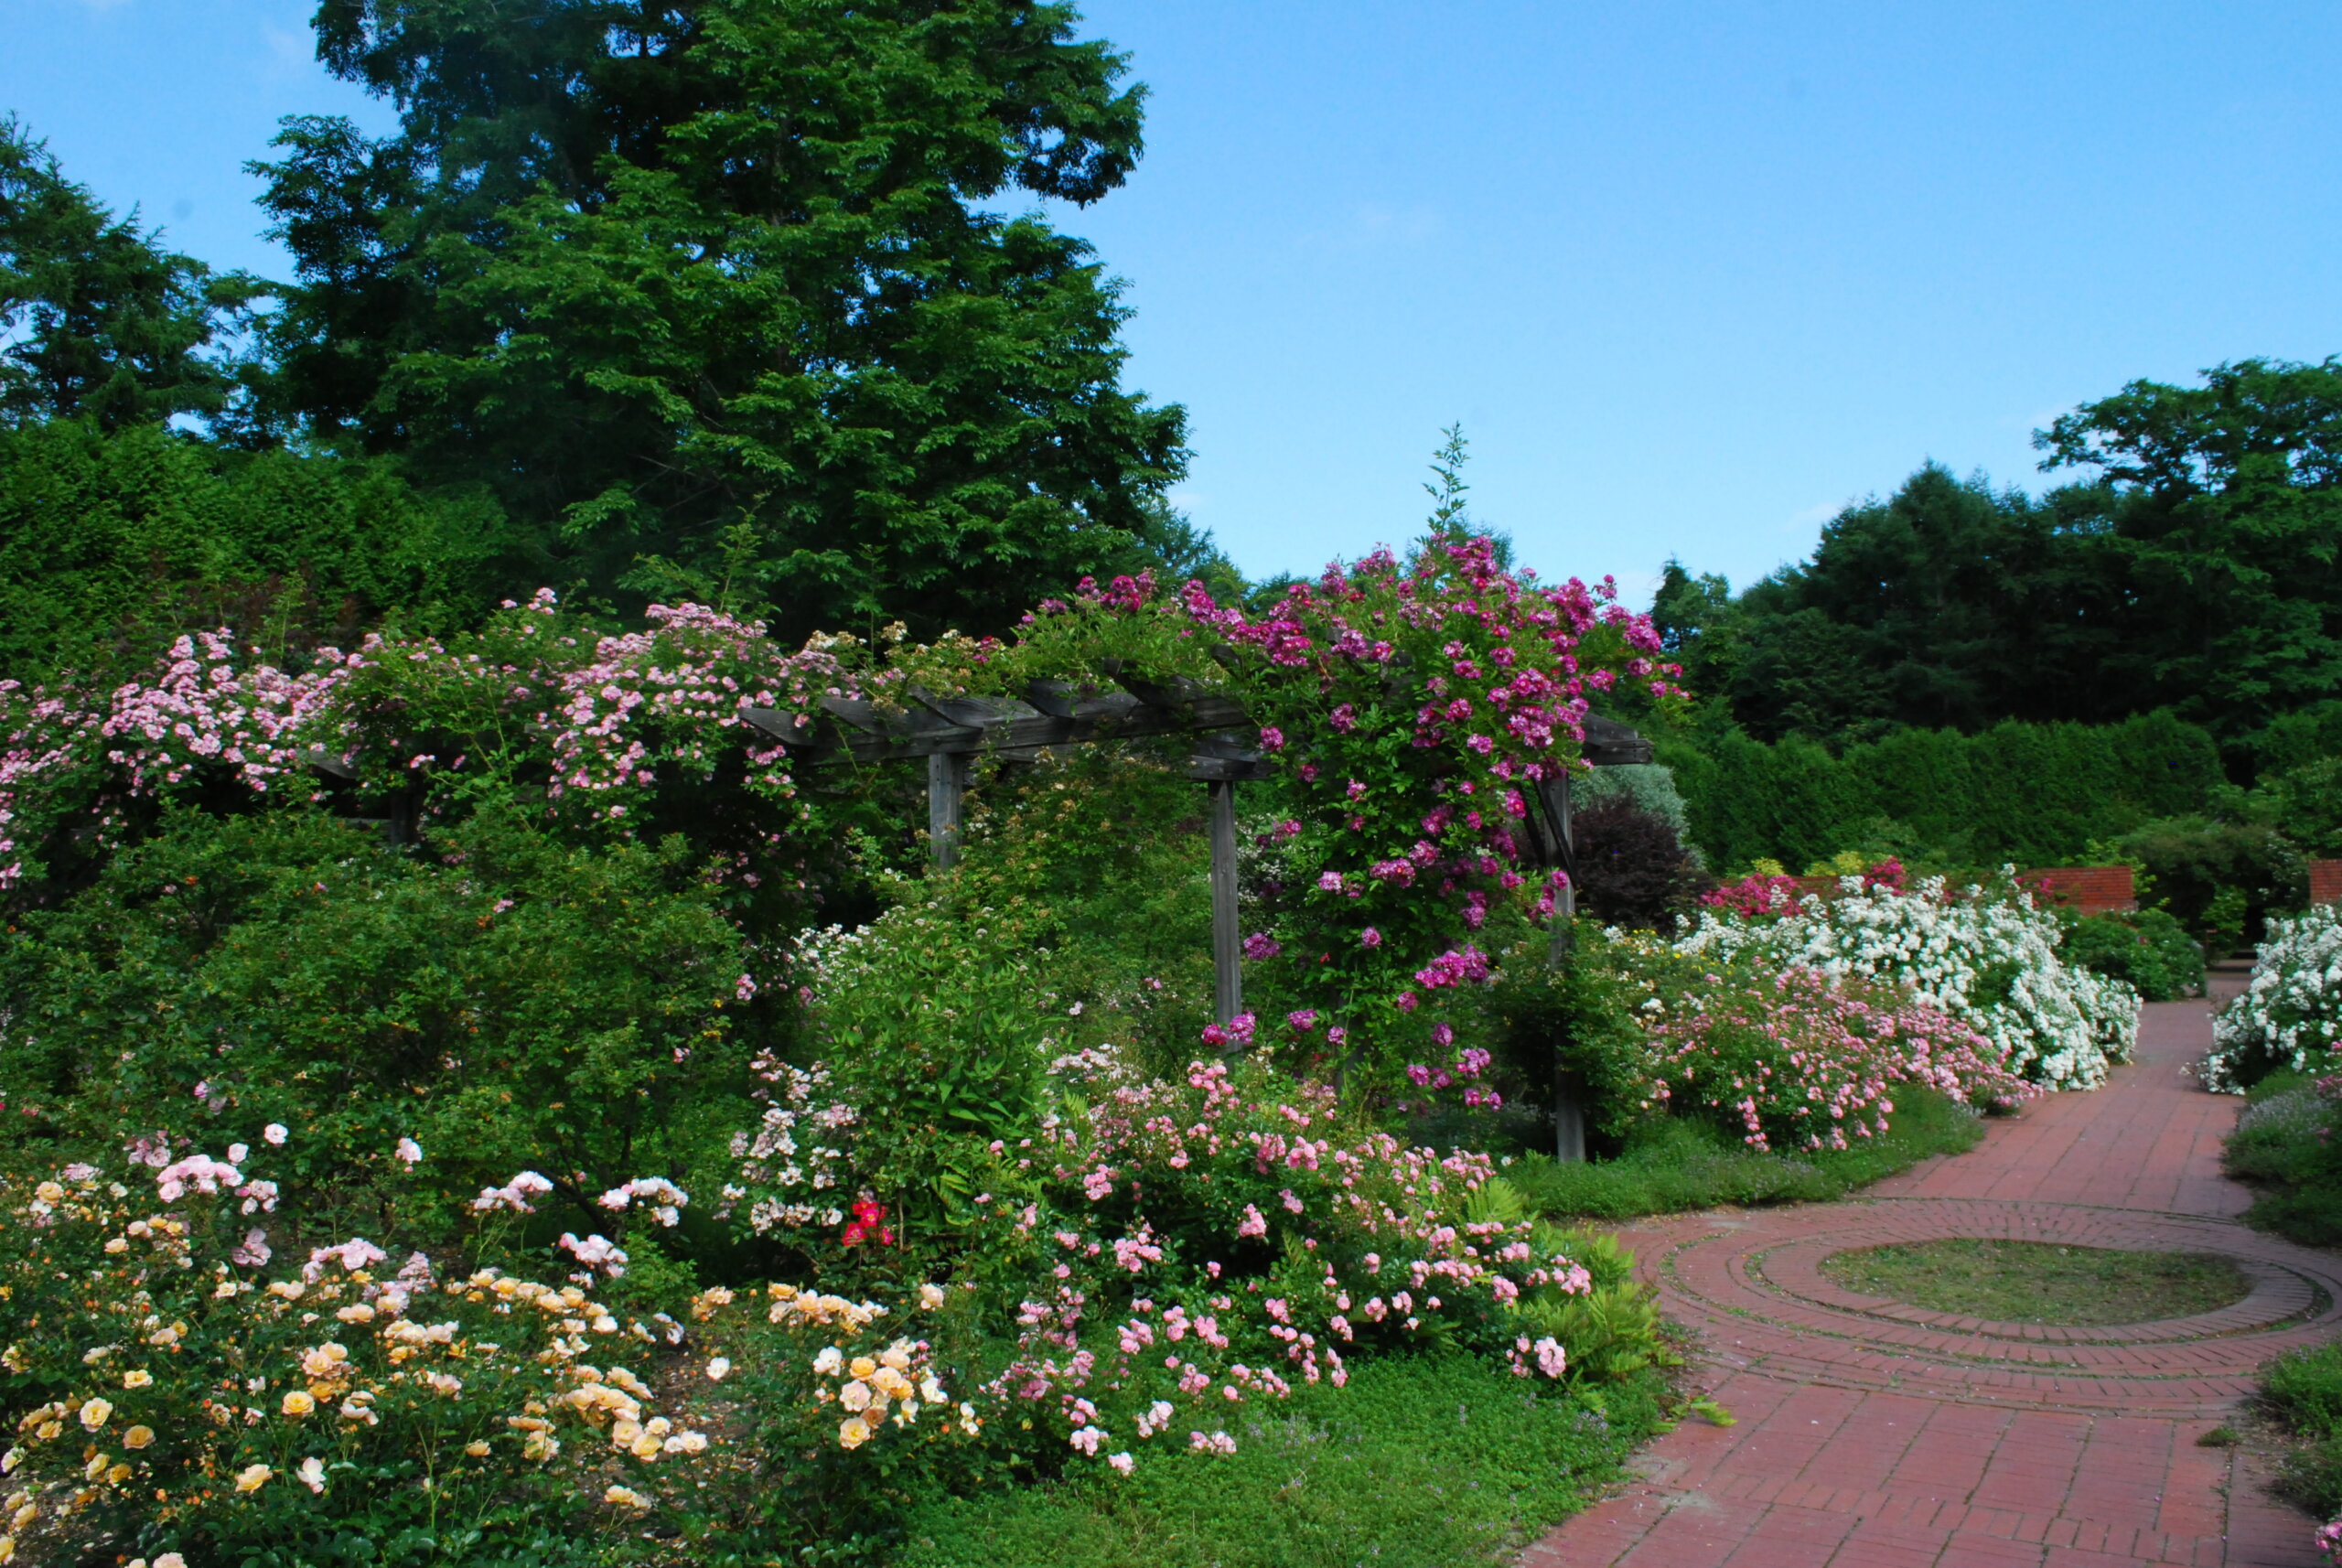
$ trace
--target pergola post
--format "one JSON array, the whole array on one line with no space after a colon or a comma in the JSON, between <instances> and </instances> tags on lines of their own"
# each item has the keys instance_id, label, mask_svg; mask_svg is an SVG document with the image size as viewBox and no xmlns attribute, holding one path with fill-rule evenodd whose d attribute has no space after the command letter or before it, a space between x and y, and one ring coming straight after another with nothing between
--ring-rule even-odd
<instances>
[{"instance_id":1,"label":"pergola post","mask_svg":"<svg viewBox=\"0 0 2342 1568\"><path fill-rule=\"evenodd\" d=\"M1242 1011L1241 972L1241 953L1233 781L1214 779L1207 783L1209 804L1210 875L1216 1022L1229 1026Z\"/></svg>"},{"instance_id":2,"label":"pergola post","mask_svg":"<svg viewBox=\"0 0 2342 1568\"><path fill-rule=\"evenodd\" d=\"M1570 777L1565 772L1561 778L1542 781L1539 788L1555 849L1555 858L1566 879L1556 894L1554 918L1549 947L1549 963L1557 968L1567 961L1571 947L1577 891ZM1585 1157L1584 1089L1576 1075L1565 1069L1557 1040L1553 1064L1552 1098L1556 1160L1566 1163L1583 1162Z\"/></svg>"},{"instance_id":3,"label":"pergola post","mask_svg":"<svg viewBox=\"0 0 2342 1568\"><path fill-rule=\"evenodd\" d=\"M939 870L948 870L954 865L962 827L968 757L963 753L936 752L928 757L929 827L932 862Z\"/></svg>"}]
</instances>

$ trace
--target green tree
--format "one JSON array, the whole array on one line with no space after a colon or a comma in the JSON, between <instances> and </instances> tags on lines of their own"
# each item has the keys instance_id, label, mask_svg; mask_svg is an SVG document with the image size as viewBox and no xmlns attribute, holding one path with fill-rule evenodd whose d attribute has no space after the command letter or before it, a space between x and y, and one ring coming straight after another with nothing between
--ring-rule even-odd
<instances>
[{"instance_id":1,"label":"green tree","mask_svg":"<svg viewBox=\"0 0 2342 1568\"><path fill-rule=\"evenodd\" d=\"M2105 662L2119 638L2120 590L2103 585L2102 532L2088 494L2035 500L2014 489L1995 491L1981 478L1962 481L1932 462L1916 472L1891 498L1849 506L1827 525L1812 557L1753 586L1741 602L1731 692L1735 714L1763 736L1799 732L1832 740L1857 739L1907 725L1977 730L2008 716L2032 720L2114 718L2133 710L2139 693L2110 686Z\"/></svg>"},{"instance_id":2,"label":"green tree","mask_svg":"<svg viewBox=\"0 0 2342 1568\"><path fill-rule=\"evenodd\" d=\"M2114 396L2079 407L2036 436L2046 468L2083 467L2100 476L2106 543L2127 592L2125 639L2109 653L2135 683L2227 736L2259 730L2272 718L2342 689L2342 363L2330 358L2318 365L2252 360L2214 367L2198 388L2135 381Z\"/></svg>"},{"instance_id":3,"label":"green tree","mask_svg":"<svg viewBox=\"0 0 2342 1568\"><path fill-rule=\"evenodd\" d=\"M158 232L141 229L135 212L118 220L85 188L68 179L45 145L12 116L0 121L0 424L86 416L106 429L165 421L174 414L217 415L228 406L235 374L221 342L261 286L242 273L216 275L200 262L161 248Z\"/></svg>"},{"instance_id":4,"label":"green tree","mask_svg":"<svg viewBox=\"0 0 2342 1568\"><path fill-rule=\"evenodd\" d=\"M512 512L555 531L571 580L648 594L718 570L773 606L782 631L897 617L921 632L1004 626L1041 589L1119 561L1182 461L1183 413L1122 389L1119 293L1081 241L989 208L1014 190L1086 204L1119 185L1140 154L1141 88L1122 85L1123 58L1074 36L1071 6L1004 0L544 0L521 22L493 0L325 0L317 13L320 58L335 72L397 102L401 131L374 143L340 120L288 120L263 200L297 262L297 280L273 330L272 408L333 443L403 453L423 481L485 481Z\"/></svg>"}]
</instances>

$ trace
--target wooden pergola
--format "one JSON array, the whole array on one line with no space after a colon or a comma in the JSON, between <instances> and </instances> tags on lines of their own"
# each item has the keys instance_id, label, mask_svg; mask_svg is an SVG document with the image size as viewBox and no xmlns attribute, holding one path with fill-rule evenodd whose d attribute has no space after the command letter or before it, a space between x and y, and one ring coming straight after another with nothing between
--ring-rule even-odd
<instances>
[{"instance_id":1,"label":"wooden pergola","mask_svg":"<svg viewBox=\"0 0 2342 1568\"><path fill-rule=\"evenodd\" d=\"M941 697L911 686L903 709L883 709L866 700L823 696L817 705L833 723L777 709L747 708L747 721L806 761L835 759L865 764L926 758L930 854L939 869L954 865L961 837L969 763L979 757L1027 764L1058 747L1176 735L1192 738L1186 776L1206 785L1209 800L1215 1015L1223 1026L1243 1012L1234 787L1240 782L1267 778L1272 766L1252 743L1259 727L1238 702L1182 676L1157 682L1119 669L1112 673L1123 691L1096 692L1049 680L1028 682L1022 699ZM1541 860L1568 875L1559 895L1552 958L1563 958L1577 883L1569 779L1542 780L1534 792L1542 809L1529 819ZM1648 763L1654 754L1650 742L1625 725L1589 714L1581 753L1595 768ZM1583 1119L1569 1085L1556 1082L1557 1152L1564 1158L1583 1158Z\"/></svg>"}]
</instances>

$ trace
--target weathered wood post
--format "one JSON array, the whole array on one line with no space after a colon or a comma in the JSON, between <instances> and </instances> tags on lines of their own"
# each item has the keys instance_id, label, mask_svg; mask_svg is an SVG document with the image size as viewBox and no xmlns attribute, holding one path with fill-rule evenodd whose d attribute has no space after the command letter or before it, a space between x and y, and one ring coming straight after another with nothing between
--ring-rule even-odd
<instances>
[{"instance_id":1,"label":"weathered wood post","mask_svg":"<svg viewBox=\"0 0 2342 1568\"><path fill-rule=\"evenodd\" d=\"M1558 969L1568 961L1573 940L1577 887L1570 778L1566 775L1540 782L1539 791L1554 847L1554 858L1566 879L1555 896L1555 909L1549 947L1549 964ZM1556 1160L1581 1163L1585 1159L1584 1086L1577 1075L1568 1070L1557 1039L1552 1068L1552 1099Z\"/></svg>"},{"instance_id":2,"label":"weathered wood post","mask_svg":"<svg viewBox=\"0 0 2342 1568\"><path fill-rule=\"evenodd\" d=\"M1555 919L1549 949L1549 963L1558 968L1570 959L1573 920L1575 914L1579 868L1575 858L1570 779L1565 771L1562 778L1542 780L1537 789L1549 861L1563 872L1566 881L1555 898ZM1586 1086L1579 1076L1565 1069L1563 1040L1554 1040L1552 1094L1556 1159L1570 1162L1584 1161ZM1584 724L1584 757L1591 767L1648 764L1655 755L1651 743L1627 725L1589 714Z\"/></svg>"},{"instance_id":3,"label":"weathered wood post","mask_svg":"<svg viewBox=\"0 0 2342 1568\"><path fill-rule=\"evenodd\" d=\"M948 870L954 865L962 826L968 756L963 753L938 751L928 757L929 827L931 858L938 870Z\"/></svg>"},{"instance_id":4,"label":"weathered wood post","mask_svg":"<svg viewBox=\"0 0 2342 1568\"><path fill-rule=\"evenodd\" d=\"M1210 875L1216 1019L1225 1026L1242 1012L1241 965L1241 958L1236 828L1233 780L1211 780L1207 783L1209 804Z\"/></svg>"}]
</instances>

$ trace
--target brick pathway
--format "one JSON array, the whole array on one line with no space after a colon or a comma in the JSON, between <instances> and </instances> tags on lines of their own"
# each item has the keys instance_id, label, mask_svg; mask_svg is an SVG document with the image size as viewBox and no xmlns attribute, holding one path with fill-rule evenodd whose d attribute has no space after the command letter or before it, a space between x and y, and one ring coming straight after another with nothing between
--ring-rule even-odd
<instances>
[{"instance_id":1,"label":"brick pathway","mask_svg":"<svg viewBox=\"0 0 2342 1568\"><path fill-rule=\"evenodd\" d=\"M1702 1346L1694 1380L1739 1418L1729 1429L1690 1419L1639 1457L1637 1482L1531 1547L1522 1568L2105 1568L2144 1563L2220 1568L2312 1568L2314 1520L2271 1499L2249 1457L2195 1443L2235 1407L2268 1356L2342 1330L2342 1258L2292 1246L2235 1224L2248 1197L2218 1173L2219 1143L2240 1102L2204 1093L2182 1070L2209 1045L2208 1008L2199 1001L2147 1006L2136 1065L2118 1069L2108 1089L2038 1101L1966 1155L1931 1161L1849 1203L1681 1216L1624 1232L1673 1316ZM1955 1236L2067 1240L2087 1245L2218 1251L2236 1257L2255 1286L2244 1303L2193 1319L2111 1329L2057 1330L1927 1313L1839 1290L1818 1273L1821 1257L1846 1248Z\"/></svg>"}]
</instances>

